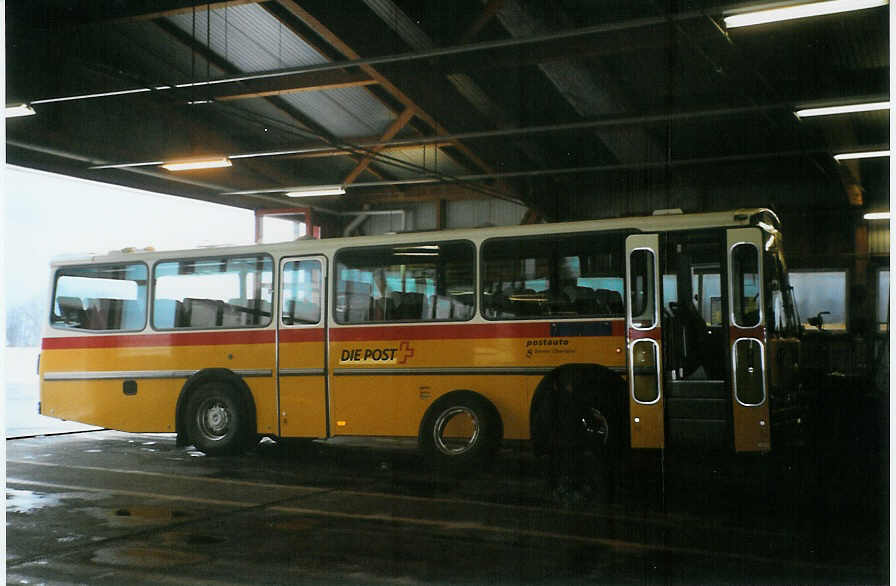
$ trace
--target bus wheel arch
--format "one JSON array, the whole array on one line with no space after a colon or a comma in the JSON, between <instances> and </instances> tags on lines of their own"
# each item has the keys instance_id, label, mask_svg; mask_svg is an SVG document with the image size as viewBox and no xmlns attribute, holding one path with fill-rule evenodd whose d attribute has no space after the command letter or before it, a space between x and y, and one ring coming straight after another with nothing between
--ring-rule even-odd
<instances>
[{"instance_id":1,"label":"bus wheel arch","mask_svg":"<svg viewBox=\"0 0 896 586\"><path fill-rule=\"evenodd\" d=\"M439 397L429 406L421 420L418 437L418 444L428 464L437 470L453 472L464 472L488 464L499 449L503 435L503 422L495 405L483 395L470 390L453 390ZM456 437L451 437L452 426L463 429L463 434Z\"/></svg>"},{"instance_id":2,"label":"bus wheel arch","mask_svg":"<svg viewBox=\"0 0 896 586\"><path fill-rule=\"evenodd\" d=\"M195 373L185 383L178 398L176 409L177 445L193 445L210 455L223 455L236 453L247 445L256 435L256 407L249 387L241 377L228 369L220 368L209 368ZM197 422L196 409L201 409L206 415L205 421Z\"/></svg>"}]
</instances>

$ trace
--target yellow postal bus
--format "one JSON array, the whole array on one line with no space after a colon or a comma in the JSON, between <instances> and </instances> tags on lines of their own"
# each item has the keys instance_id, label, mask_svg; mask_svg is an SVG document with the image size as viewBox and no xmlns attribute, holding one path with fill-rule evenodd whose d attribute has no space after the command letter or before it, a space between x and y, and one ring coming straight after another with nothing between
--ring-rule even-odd
<instances>
[{"instance_id":1,"label":"yellow postal bus","mask_svg":"<svg viewBox=\"0 0 896 586\"><path fill-rule=\"evenodd\" d=\"M692 446L736 452L768 452L785 420L796 384L796 321L783 258L780 223L769 209L749 209L705 214L665 214L634 218L321 240L166 252L119 253L53 263L51 300L40 362L42 414L130 432L177 432L179 439L211 454L233 453L261 436L315 438L342 436L415 437L426 456L437 464L460 464L488 458L503 441L530 440L546 446L579 423L598 442L637 450ZM588 412L568 423L554 413L562 396L574 397Z\"/></svg>"}]
</instances>

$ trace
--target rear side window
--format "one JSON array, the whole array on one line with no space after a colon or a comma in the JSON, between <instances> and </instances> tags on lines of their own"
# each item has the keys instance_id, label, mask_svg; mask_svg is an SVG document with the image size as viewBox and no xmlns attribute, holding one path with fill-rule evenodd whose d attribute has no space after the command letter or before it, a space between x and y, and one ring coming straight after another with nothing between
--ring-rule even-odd
<instances>
[{"instance_id":1,"label":"rear side window","mask_svg":"<svg viewBox=\"0 0 896 586\"><path fill-rule=\"evenodd\" d=\"M271 323L273 292L273 263L271 257L264 255L241 257L222 257L158 262L154 267L153 327L157 329L207 329L251 327L263 327Z\"/></svg>"},{"instance_id":2,"label":"rear side window","mask_svg":"<svg viewBox=\"0 0 896 586\"><path fill-rule=\"evenodd\" d=\"M148 272L146 265L142 263L66 267L56 270L54 296L50 319L52 327L102 331L142 331L146 323L147 280Z\"/></svg>"},{"instance_id":3,"label":"rear side window","mask_svg":"<svg viewBox=\"0 0 896 586\"><path fill-rule=\"evenodd\" d=\"M506 238L490 240L482 246L482 261L481 301L483 316L488 319L521 319L595 317L620 317L624 315L623 297L624 291L624 234L576 234L572 235L531 238Z\"/></svg>"},{"instance_id":4,"label":"rear side window","mask_svg":"<svg viewBox=\"0 0 896 586\"><path fill-rule=\"evenodd\" d=\"M336 294L334 310L335 321L342 323L438 321L462 321L472 318L474 311L475 255L472 242L454 241L343 249L336 256Z\"/></svg>"}]
</instances>

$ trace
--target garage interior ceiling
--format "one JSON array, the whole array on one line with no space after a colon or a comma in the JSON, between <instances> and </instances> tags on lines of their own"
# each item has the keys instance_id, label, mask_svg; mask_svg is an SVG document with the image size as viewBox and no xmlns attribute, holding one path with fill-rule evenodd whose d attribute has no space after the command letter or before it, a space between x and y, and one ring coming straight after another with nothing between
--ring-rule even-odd
<instances>
[{"instance_id":1,"label":"garage interior ceiling","mask_svg":"<svg viewBox=\"0 0 896 586\"><path fill-rule=\"evenodd\" d=\"M802 107L889 101L888 7L726 30L722 17L745 10L750 4L722 5L683 0L367 0L352 2L297 0L187 2L182 0L36 0L6 3L6 105L29 103L37 114L7 119L7 161L17 165L252 209L309 205L324 213L414 202L493 198L518 202L553 220L616 215L672 206L694 211L767 204L786 209L889 210L889 157L835 162L836 153L889 149L889 109L800 119L793 112ZM229 157L230 167L188 171L166 171L162 163ZM290 198L285 193L308 186L345 186L345 195Z\"/></svg>"}]
</instances>

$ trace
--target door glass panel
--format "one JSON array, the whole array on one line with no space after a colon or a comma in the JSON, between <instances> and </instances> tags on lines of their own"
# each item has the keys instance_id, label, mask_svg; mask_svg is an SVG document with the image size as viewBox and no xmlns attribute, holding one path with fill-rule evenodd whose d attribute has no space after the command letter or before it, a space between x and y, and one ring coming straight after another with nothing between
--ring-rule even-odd
<instances>
[{"instance_id":1,"label":"door glass panel","mask_svg":"<svg viewBox=\"0 0 896 586\"><path fill-rule=\"evenodd\" d=\"M736 341L734 349L735 355L735 389L737 400L744 405L752 406L761 404L764 400L765 391L764 387L762 345L759 341L752 339L741 339Z\"/></svg>"},{"instance_id":2,"label":"door glass panel","mask_svg":"<svg viewBox=\"0 0 896 586\"><path fill-rule=\"evenodd\" d=\"M631 326L637 329L650 329L656 326L654 271L655 264L653 251L646 249L638 249L631 252L630 257L630 278L629 287L631 298Z\"/></svg>"},{"instance_id":3,"label":"door glass panel","mask_svg":"<svg viewBox=\"0 0 896 586\"><path fill-rule=\"evenodd\" d=\"M281 317L283 325L315 324L320 321L321 311L321 268L319 260L298 260L286 262L283 267Z\"/></svg>"},{"instance_id":4,"label":"door glass panel","mask_svg":"<svg viewBox=\"0 0 896 586\"><path fill-rule=\"evenodd\" d=\"M760 323L759 299L760 295L759 270L759 252L755 245L748 243L740 243L733 247L731 255L732 303L734 322L738 327L757 327Z\"/></svg>"},{"instance_id":5,"label":"door glass panel","mask_svg":"<svg viewBox=\"0 0 896 586\"><path fill-rule=\"evenodd\" d=\"M658 400L659 396L658 373L658 351L656 342L647 338L633 342L632 347L632 364L633 392L635 400L640 403L652 403Z\"/></svg>"},{"instance_id":6,"label":"door glass panel","mask_svg":"<svg viewBox=\"0 0 896 586\"><path fill-rule=\"evenodd\" d=\"M876 304L876 311L875 313L879 331L884 332L888 331L889 319L889 294L890 270L881 269L877 271Z\"/></svg>"}]
</instances>

